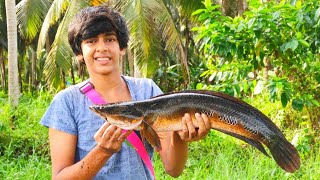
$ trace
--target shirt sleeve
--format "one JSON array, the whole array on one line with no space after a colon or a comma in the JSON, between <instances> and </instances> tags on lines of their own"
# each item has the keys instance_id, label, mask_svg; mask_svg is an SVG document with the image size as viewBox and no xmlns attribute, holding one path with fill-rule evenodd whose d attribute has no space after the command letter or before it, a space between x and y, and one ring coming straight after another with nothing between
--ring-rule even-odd
<instances>
[{"instance_id":1,"label":"shirt sleeve","mask_svg":"<svg viewBox=\"0 0 320 180\"><path fill-rule=\"evenodd\" d=\"M163 94L162 90L157 86L153 80L151 80L152 92L152 96L156 96L162 94Z\"/></svg>"},{"instance_id":2,"label":"shirt sleeve","mask_svg":"<svg viewBox=\"0 0 320 180\"><path fill-rule=\"evenodd\" d=\"M41 124L49 128L51 128L71 134L76 135L77 135L77 128L76 123L74 117L74 113L72 102L72 96L71 91L65 90L63 90L58 93L54 98L48 108L41 120L40 123Z\"/></svg>"}]
</instances>

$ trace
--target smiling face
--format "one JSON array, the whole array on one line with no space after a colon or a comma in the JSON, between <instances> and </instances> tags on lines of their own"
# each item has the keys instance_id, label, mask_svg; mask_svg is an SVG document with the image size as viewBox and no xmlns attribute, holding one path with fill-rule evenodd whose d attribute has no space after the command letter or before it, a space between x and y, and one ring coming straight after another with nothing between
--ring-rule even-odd
<instances>
[{"instance_id":1,"label":"smiling face","mask_svg":"<svg viewBox=\"0 0 320 180\"><path fill-rule=\"evenodd\" d=\"M125 54L125 49L120 49L119 43L117 37L115 33L106 33L104 34L100 34L96 36L87 38L81 42L81 46L82 54L77 55L77 60L84 60L88 70L90 76L99 75L107 75L111 73L120 73L119 65L119 61L121 57Z\"/></svg>"}]
</instances>

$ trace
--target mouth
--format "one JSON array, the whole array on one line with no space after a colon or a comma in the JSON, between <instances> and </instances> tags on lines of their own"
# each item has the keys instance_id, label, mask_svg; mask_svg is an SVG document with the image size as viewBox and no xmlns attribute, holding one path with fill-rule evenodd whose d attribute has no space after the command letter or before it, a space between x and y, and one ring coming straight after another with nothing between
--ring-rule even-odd
<instances>
[{"instance_id":1,"label":"mouth","mask_svg":"<svg viewBox=\"0 0 320 180\"><path fill-rule=\"evenodd\" d=\"M96 57L93 59L101 65L105 65L109 64L112 60L111 58L107 57Z\"/></svg>"},{"instance_id":2,"label":"mouth","mask_svg":"<svg viewBox=\"0 0 320 180\"><path fill-rule=\"evenodd\" d=\"M98 57L94 58L96 61L111 61L111 58L107 57Z\"/></svg>"}]
</instances>

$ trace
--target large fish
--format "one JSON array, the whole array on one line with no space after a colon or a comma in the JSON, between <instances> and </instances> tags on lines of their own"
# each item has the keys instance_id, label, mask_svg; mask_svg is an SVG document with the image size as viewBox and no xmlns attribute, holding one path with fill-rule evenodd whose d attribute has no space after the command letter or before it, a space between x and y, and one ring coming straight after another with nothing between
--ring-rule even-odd
<instances>
[{"instance_id":1,"label":"large fish","mask_svg":"<svg viewBox=\"0 0 320 180\"><path fill-rule=\"evenodd\" d=\"M295 147L287 141L280 129L266 116L257 109L238 99L222 93L202 90L198 91L191 90L157 96L147 100L139 101L116 103L104 105L94 105L89 108L98 114L112 124L124 129L129 130L133 129L141 132L142 137L146 138L149 143L155 147L160 147L160 141L156 132L165 131L177 131L182 130L182 124L181 120L185 113L189 113L192 117L193 124L198 127L197 121L194 116L196 112L201 113L205 113L209 118L212 129L217 130L242 140L253 146L259 150L264 154L268 156L262 144L266 145L270 151L277 164L287 172L295 172L300 166L300 160L299 155Z\"/></svg>"}]
</instances>

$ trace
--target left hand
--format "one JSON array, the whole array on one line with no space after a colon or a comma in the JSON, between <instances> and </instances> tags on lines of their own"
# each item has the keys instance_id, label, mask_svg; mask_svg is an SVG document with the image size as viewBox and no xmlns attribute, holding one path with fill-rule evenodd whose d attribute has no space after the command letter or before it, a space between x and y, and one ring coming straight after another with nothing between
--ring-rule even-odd
<instances>
[{"instance_id":1,"label":"left hand","mask_svg":"<svg viewBox=\"0 0 320 180\"><path fill-rule=\"evenodd\" d=\"M182 119L182 123L183 129L184 130L178 131L179 137L180 135L181 140L188 142L197 141L204 138L209 132L211 128L210 121L209 123L209 118L204 114L195 113L196 120L199 127L197 129L194 125L191 118L190 114L186 113Z\"/></svg>"}]
</instances>

